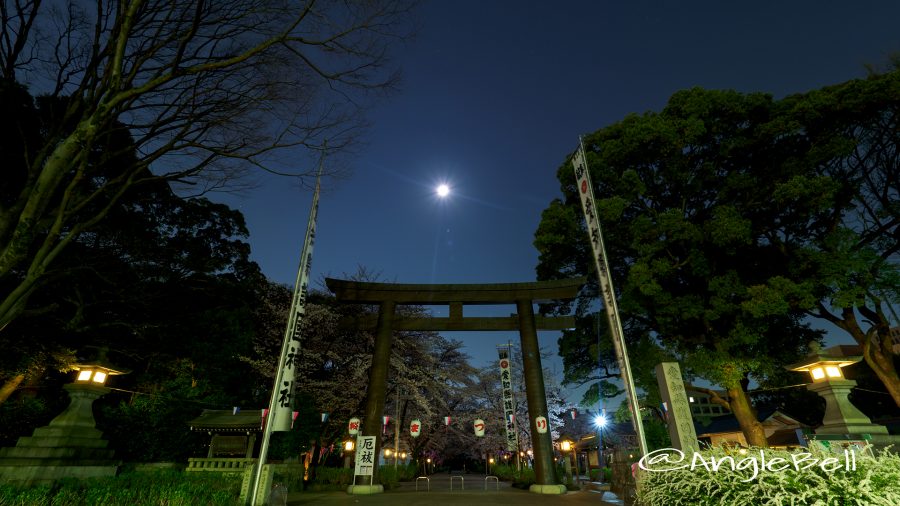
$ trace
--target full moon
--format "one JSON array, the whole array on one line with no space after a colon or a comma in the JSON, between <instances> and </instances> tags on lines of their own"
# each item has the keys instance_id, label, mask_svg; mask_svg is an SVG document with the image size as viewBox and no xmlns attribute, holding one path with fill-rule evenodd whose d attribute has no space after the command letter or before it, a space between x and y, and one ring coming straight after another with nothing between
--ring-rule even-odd
<instances>
[{"instance_id":1,"label":"full moon","mask_svg":"<svg viewBox=\"0 0 900 506\"><path fill-rule=\"evenodd\" d=\"M450 192L450 190L449 186L445 184L441 184L436 188L436 192L439 197L443 198L448 196Z\"/></svg>"}]
</instances>

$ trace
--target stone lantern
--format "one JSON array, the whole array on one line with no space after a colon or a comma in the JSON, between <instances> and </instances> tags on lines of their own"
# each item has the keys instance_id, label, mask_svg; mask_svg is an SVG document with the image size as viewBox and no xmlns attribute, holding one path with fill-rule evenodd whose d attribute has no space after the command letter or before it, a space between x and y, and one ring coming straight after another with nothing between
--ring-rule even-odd
<instances>
[{"instance_id":1,"label":"stone lantern","mask_svg":"<svg viewBox=\"0 0 900 506\"><path fill-rule=\"evenodd\" d=\"M813 383L807 385L807 389L818 394L825 400L825 414L821 426L814 432L819 435L888 435L887 428L881 425L873 424L870 419L853 405L847 397L857 381L846 379L843 374L843 368L861 361L862 357L859 353L858 346L839 345L822 351L816 342L810 344L810 354L798 363L786 366L787 370L809 373Z\"/></svg>"},{"instance_id":2,"label":"stone lantern","mask_svg":"<svg viewBox=\"0 0 900 506\"><path fill-rule=\"evenodd\" d=\"M63 478L78 478L116 476L119 463L113 459L113 450L107 448L109 441L102 439L102 433L96 428L92 409L93 401L111 391L104 384L109 376L126 373L109 367L101 351L101 358L97 362L75 364L75 382L62 386L69 394L70 402L67 408L46 426L35 429L31 437L20 437L15 447L0 449L0 481L13 482L23 484L48 483Z\"/></svg>"}]
</instances>

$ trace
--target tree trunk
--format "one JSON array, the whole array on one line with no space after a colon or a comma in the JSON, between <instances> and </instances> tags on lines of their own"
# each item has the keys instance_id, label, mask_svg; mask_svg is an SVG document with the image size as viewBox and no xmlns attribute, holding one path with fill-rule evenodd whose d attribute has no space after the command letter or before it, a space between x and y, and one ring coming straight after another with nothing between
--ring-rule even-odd
<instances>
[{"instance_id":1,"label":"tree trunk","mask_svg":"<svg viewBox=\"0 0 900 506\"><path fill-rule=\"evenodd\" d=\"M851 335L856 342L862 347L864 359L887 389L896 405L900 408L900 377L895 366L892 350L892 344L887 323L882 320L883 333L870 328L870 333L864 332L859 325L853 308L844 308L841 312L841 318L833 316L827 319Z\"/></svg>"},{"instance_id":2,"label":"tree trunk","mask_svg":"<svg viewBox=\"0 0 900 506\"><path fill-rule=\"evenodd\" d=\"M749 446L753 447L766 448L767 444L766 436L762 425L757 419L755 410L752 406L746 393L740 386L726 388L730 401L730 407L737 420L742 431Z\"/></svg>"},{"instance_id":3,"label":"tree trunk","mask_svg":"<svg viewBox=\"0 0 900 506\"><path fill-rule=\"evenodd\" d=\"M864 359L884 385L893 399L896 405L900 408L900 376L897 371L893 355L890 349L891 342L889 336L886 340L883 336L878 335L872 343L867 347L863 346L864 354Z\"/></svg>"},{"instance_id":4,"label":"tree trunk","mask_svg":"<svg viewBox=\"0 0 900 506\"><path fill-rule=\"evenodd\" d=\"M0 387L0 406L7 400L23 381L25 377L25 374L18 374L9 379L5 381L2 387Z\"/></svg>"}]
</instances>

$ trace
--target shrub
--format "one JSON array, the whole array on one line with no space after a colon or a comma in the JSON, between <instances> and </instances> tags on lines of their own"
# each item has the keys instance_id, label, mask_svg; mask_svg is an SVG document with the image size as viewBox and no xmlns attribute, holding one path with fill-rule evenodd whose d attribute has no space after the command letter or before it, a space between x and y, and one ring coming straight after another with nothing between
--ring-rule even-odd
<instances>
[{"instance_id":1,"label":"shrub","mask_svg":"<svg viewBox=\"0 0 900 506\"><path fill-rule=\"evenodd\" d=\"M607 467L602 468L595 468L590 470L590 477L591 481L607 483L611 481L611 469Z\"/></svg>"},{"instance_id":2,"label":"shrub","mask_svg":"<svg viewBox=\"0 0 900 506\"><path fill-rule=\"evenodd\" d=\"M752 505L830 506L835 505L895 506L900 504L900 455L884 451L873 457L856 456L856 469L845 470L843 455L810 451L813 458L839 457L842 467L826 471L820 464L806 468L812 461L800 461L800 469L790 468L778 471L760 470L755 478L751 458L759 465L764 457L769 464L779 457L790 465L793 455L801 452L752 449L744 454L717 448L702 451L691 461L686 457L680 464L648 463L649 471L641 471L638 477L638 497L646 506L667 505L712 505L729 504ZM723 464L717 472L711 470L711 458ZM732 470L731 460L720 460L729 457L734 460L737 470ZM697 458L703 458L707 466L698 463ZM683 469L671 469L680 466L688 465Z\"/></svg>"},{"instance_id":3,"label":"shrub","mask_svg":"<svg viewBox=\"0 0 900 506\"><path fill-rule=\"evenodd\" d=\"M498 477L499 480L504 481L513 481L515 478L515 467L507 464L496 464L491 466L491 474Z\"/></svg>"},{"instance_id":4,"label":"shrub","mask_svg":"<svg viewBox=\"0 0 900 506\"><path fill-rule=\"evenodd\" d=\"M349 468L339 468L318 466L316 470L315 478L309 489L314 491L333 490L343 490L352 483L353 469Z\"/></svg>"},{"instance_id":5,"label":"shrub","mask_svg":"<svg viewBox=\"0 0 900 506\"><path fill-rule=\"evenodd\" d=\"M168 470L155 472L127 473L116 477L85 479L66 479L58 481L51 486L22 487L11 485L0 485L0 506L67 506L94 505L115 506L148 505L187 506L200 504L230 506L238 504L241 481L237 476L223 476L216 473L189 473Z\"/></svg>"},{"instance_id":6,"label":"shrub","mask_svg":"<svg viewBox=\"0 0 900 506\"><path fill-rule=\"evenodd\" d=\"M536 482L534 470L532 468L524 467L524 468L516 472L513 481L512 486L518 488L527 489Z\"/></svg>"},{"instance_id":7,"label":"shrub","mask_svg":"<svg viewBox=\"0 0 900 506\"><path fill-rule=\"evenodd\" d=\"M379 467L379 480L385 490L390 490L398 487L403 468L398 467L396 468L392 465L384 465Z\"/></svg>"}]
</instances>

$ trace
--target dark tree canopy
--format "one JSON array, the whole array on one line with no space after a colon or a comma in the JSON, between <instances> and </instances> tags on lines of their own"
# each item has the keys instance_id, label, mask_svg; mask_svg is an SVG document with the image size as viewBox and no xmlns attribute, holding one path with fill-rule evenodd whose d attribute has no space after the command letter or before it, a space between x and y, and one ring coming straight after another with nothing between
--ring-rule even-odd
<instances>
[{"instance_id":1,"label":"dark tree canopy","mask_svg":"<svg viewBox=\"0 0 900 506\"><path fill-rule=\"evenodd\" d=\"M885 181L896 166L870 163L867 177L848 169L851 160L894 159L897 137L882 130L872 134L872 118L894 118L898 72L778 100L768 95L694 89L676 93L661 112L634 115L585 137L584 142L609 256L634 356L650 352L638 344L649 332L656 344L681 361L689 375L703 377L727 390L727 397L717 399L735 412L750 443L765 445L746 392L750 379L761 383L780 375L780 368L804 353L807 342L820 338L805 318L823 311L873 313L861 293L888 293L896 299L896 225L883 210L855 219L857 213L866 214L865 199L875 200L888 210L894 205L890 191L877 190L867 179ZM566 199L554 201L546 211L534 239L541 256L538 278L549 279L587 273L592 265L571 166L567 161L557 172ZM834 264L852 262L858 274L849 276L858 298L848 298ZM578 304L585 311L597 287L590 286ZM836 97L844 95L866 96L850 105ZM836 238L849 239L842 252L835 248ZM867 240L880 247L866 248Z\"/></svg>"},{"instance_id":2,"label":"dark tree canopy","mask_svg":"<svg viewBox=\"0 0 900 506\"><path fill-rule=\"evenodd\" d=\"M4 186L0 191L0 280L9 288L0 293L0 331L28 308L29 300L47 276L47 272L77 237L90 232L130 189L150 186L157 181L176 183L194 195L234 185L249 168L279 172L282 149L291 148L292 176L302 179L314 173L306 163L328 145L330 151L342 151L351 146L362 125L364 106L393 87L397 75L388 66L389 46L406 34L409 3L402 0L347 2L240 0L225 2L173 1L169 2L4 1L0 31L0 78L4 100L4 131L13 142L4 147ZM17 83L25 84L38 99L36 106Z\"/></svg>"}]
</instances>

